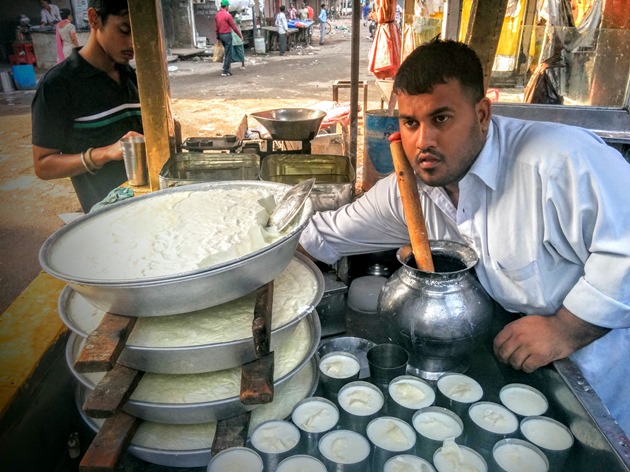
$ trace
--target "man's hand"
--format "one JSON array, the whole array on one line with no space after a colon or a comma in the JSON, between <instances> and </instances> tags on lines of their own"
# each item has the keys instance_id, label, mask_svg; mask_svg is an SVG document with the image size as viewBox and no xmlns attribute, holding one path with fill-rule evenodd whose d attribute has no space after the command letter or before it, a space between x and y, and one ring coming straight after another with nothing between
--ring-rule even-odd
<instances>
[{"instance_id":1,"label":"man's hand","mask_svg":"<svg viewBox=\"0 0 630 472\"><path fill-rule=\"evenodd\" d=\"M595 326L578 318L563 306L556 314L547 316L535 315L529 315L506 325L494 340L494 352L501 362L511 365L514 369L521 370L529 373L555 360L566 358L574 352L606 334L608 329Z\"/></svg>"},{"instance_id":2,"label":"man's hand","mask_svg":"<svg viewBox=\"0 0 630 472\"><path fill-rule=\"evenodd\" d=\"M110 161L118 160L122 160L123 157L122 152L122 148L120 140L115 142L110 145L99 148L94 149L92 152L92 158L96 165L101 167ZM141 136L143 135L134 131L129 131L121 138L121 140L124 138L134 136Z\"/></svg>"}]
</instances>

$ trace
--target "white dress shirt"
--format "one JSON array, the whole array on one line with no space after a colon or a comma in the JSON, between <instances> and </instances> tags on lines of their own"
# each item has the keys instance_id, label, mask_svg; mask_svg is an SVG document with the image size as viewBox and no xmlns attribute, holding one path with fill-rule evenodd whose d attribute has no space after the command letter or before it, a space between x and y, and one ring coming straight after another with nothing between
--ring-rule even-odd
<instances>
[{"instance_id":1,"label":"white dress shirt","mask_svg":"<svg viewBox=\"0 0 630 472\"><path fill-rule=\"evenodd\" d=\"M418 180L421 203L430 239L446 239L462 242L475 249L479 257L476 272L480 281L491 297L507 310L528 314L554 314L562 305L586 322L614 330L571 356L626 433L630 433L630 273L630 166L618 152L587 130L558 124L526 121L494 116L484 147L469 172L459 183L459 204L456 209L442 188L430 187ZM299 241L309 253L324 262L332 263L344 255L375 252L398 247L410 241L396 179L393 173L355 202L336 211L315 214Z\"/></svg>"},{"instance_id":2,"label":"white dress shirt","mask_svg":"<svg viewBox=\"0 0 630 472\"><path fill-rule=\"evenodd\" d=\"M61 20L60 11L57 5L49 4L50 11L44 8L41 9L41 23L47 25L62 21Z\"/></svg>"}]
</instances>

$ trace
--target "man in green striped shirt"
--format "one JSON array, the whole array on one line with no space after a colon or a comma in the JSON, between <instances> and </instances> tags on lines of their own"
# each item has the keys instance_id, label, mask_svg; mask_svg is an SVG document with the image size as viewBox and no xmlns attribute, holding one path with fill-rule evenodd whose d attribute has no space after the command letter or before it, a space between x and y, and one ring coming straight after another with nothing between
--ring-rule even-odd
<instances>
[{"instance_id":1,"label":"man in green striped shirt","mask_svg":"<svg viewBox=\"0 0 630 472\"><path fill-rule=\"evenodd\" d=\"M48 71L40 83L32 103L32 136L34 167L36 175L43 180L71 177L75 190L83 211L87 212L113 189L127 180L119 141L122 137L143 133L136 75L128 63L134 56L127 0L89 0L88 19L91 29L90 37L83 48L77 49L64 61Z\"/></svg>"}]
</instances>

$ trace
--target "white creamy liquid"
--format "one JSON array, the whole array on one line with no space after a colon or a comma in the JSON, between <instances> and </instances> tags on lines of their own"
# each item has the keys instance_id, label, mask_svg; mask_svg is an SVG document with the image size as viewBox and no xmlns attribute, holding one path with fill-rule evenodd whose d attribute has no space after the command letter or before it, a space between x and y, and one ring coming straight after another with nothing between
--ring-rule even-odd
<instances>
[{"instance_id":1,"label":"white creamy liquid","mask_svg":"<svg viewBox=\"0 0 630 472\"><path fill-rule=\"evenodd\" d=\"M319 444L319 449L322 455L326 458L337 463L344 464L353 464L364 460L370 455L370 446L368 441L364 437L357 433L345 430L338 430L327 434L322 438Z\"/></svg>"},{"instance_id":2,"label":"white creamy liquid","mask_svg":"<svg viewBox=\"0 0 630 472\"><path fill-rule=\"evenodd\" d=\"M339 419L339 412L333 405L319 400L311 400L298 405L292 413L292 421L303 431L317 433L328 431L336 425Z\"/></svg>"},{"instance_id":3,"label":"white creamy liquid","mask_svg":"<svg viewBox=\"0 0 630 472\"><path fill-rule=\"evenodd\" d=\"M436 451L433 459L434 465L438 472L487 472L487 467L484 460L477 454L468 448L464 447L459 447L453 440L446 440L441 448Z\"/></svg>"},{"instance_id":4,"label":"white creamy liquid","mask_svg":"<svg viewBox=\"0 0 630 472\"><path fill-rule=\"evenodd\" d=\"M180 347L201 345L234 341L252 337L252 324L256 295L253 293L233 301L217 306L191 313L157 317L139 317L127 341L127 345L145 347ZM288 266L274 281L272 330L285 325L311 308L318 288L317 279L313 271L297 259L293 259ZM274 340L272 335L272 349Z\"/></svg>"},{"instance_id":5,"label":"white creamy liquid","mask_svg":"<svg viewBox=\"0 0 630 472\"><path fill-rule=\"evenodd\" d=\"M521 444L502 444L493 451L494 460L507 472L547 472L548 468L543 458L535 451Z\"/></svg>"},{"instance_id":6,"label":"white creamy liquid","mask_svg":"<svg viewBox=\"0 0 630 472\"><path fill-rule=\"evenodd\" d=\"M359 416L367 416L378 412L383 407L384 401L383 394L375 388L361 385L352 385L341 390L338 395L338 402L341 407L349 413Z\"/></svg>"},{"instance_id":7,"label":"white creamy liquid","mask_svg":"<svg viewBox=\"0 0 630 472\"><path fill-rule=\"evenodd\" d=\"M270 421L258 427L253 433L251 437L251 442L253 447L262 452L271 454L287 452L296 446L300 438L300 433L296 426L286 421Z\"/></svg>"},{"instance_id":8,"label":"white creamy liquid","mask_svg":"<svg viewBox=\"0 0 630 472\"><path fill-rule=\"evenodd\" d=\"M407 408L417 410L432 405L435 399L435 394L432 388L424 382L418 380L408 379L402 379L389 385L388 390L391 397L395 402Z\"/></svg>"},{"instance_id":9,"label":"white creamy liquid","mask_svg":"<svg viewBox=\"0 0 630 472\"><path fill-rule=\"evenodd\" d=\"M337 354L330 354L321 360L319 367L322 372L328 376L334 378L347 378L356 375L360 370L360 363L354 358L342 353Z\"/></svg>"},{"instance_id":10,"label":"white creamy liquid","mask_svg":"<svg viewBox=\"0 0 630 472\"><path fill-rule=\"evenodd\" d=\"M433 411L426 411L415 416L413 420L413 426L419 434L430 439L441 441L450 438L455 438L461 435L463 431L462 426L452 417L444 413Z\"/></svg>"},{"instance_id":11,"label":"white creamy liquid","mask_svg":"<svg viewBox=\"0 0 630 472\"><path fill-rule=\"evenodd\" d=\"M276 472L327 472L325 467L322 462L317 459L316 458L304 455L296 455L298 456L293 456L286 459L281 462L276 469ZM241 472L245 472L244 468Z\"/></svg>"},{"instance_id":12,"label":"white creamy liquid","mask_svg":"<svg viewBox=\"0 0 630 472\"><path fill-rule=\"evenodd\" d=\"M83 332L88 334L98 327L105 313L104 311L97 308L91 304L77 292L73 291L69 297L66 307L68 319L75 325L75 327Z\"/></svg>"},{"instance_id":13,"label":"white creamy liquid","mask_svg":"<svg viewBox=\"0 0 630 472\"><path fill-rule=\"evenodd\" d=\"M538 391L527 386L515 385L509 385L500 390L500 399L503 404L512 411L522 416L533 416L542 415L547 410L548 406L546 398Z\"/></svg>"},{"instance_id":14,"label":"white creamy liquid","mask_svg":"<svg viewBox=\"0 0 630 472\"><path fill-rule=\"evenodd\" d=\"M199 403L216 401L229 398L238 397L240 393L241 368L237 367L220 371L207 373L178 375L168 374L145 373L131 396L130 400L156 403ZM292 336L284 339L284 343L274 350L274 381L289 373L303 361L311 346L311 331L308 319L304 319L297 326Z\"/></svg>"},{"instance_id":15,"label":"white creamy liquid","mask_svg":"<svg viewBox=\"0 0 630 472\"><path fill-rule=\"evenodd\" d=\"M416 436L414 430L405 422L396 418L390 417L381 417L371 422L367 428L367 436L374 445L386 450L399 452L408 450L414 446L416 441Z\"/></svg>"},{"instance_id":16,"label":"white creamy liquid","mask_svg":"<svg viewBox=\"0 0 630 472\"><path fill-rule=\"evenodd\" d=\"M109 280L131 280L179 274L222 263L250 254L270 244L282 236L276 231L266 230L265 225L278 197L272 189L264 188L217 188L204 191L166 193L128 204L114 211L107 211L78 225L56 244L50 263L57 270L74 278Z\"/></svg>"},{"instance_id":17,"label":"white creamy liquid","mask_svg":"<svg viewBox=\"0 0 630 472\"><path fill-rule=\"evenodd\" d=\"M464 403L473 403L481 399L483 395L483 390L479 383L473 379L465 375L459 374L454 374L450 375L445 375L439 378L437 382L437 386L442 393L449 398Z\"/></svg>"},{"instance_id":18,"label":"white creamy liquid","mask_svg":"<svg viewBox=\"0 0 630 472\"><path fill-rule=\"evenodd\" d=\"M211 448L216 431L217 422L187 425L181 425L158 423L142 421L132 440L131 444L157 450L187 451ZM296 403L306 397L310 390L315 376L315 370L311 361L295 375L275 389L274 400L270 403L260 406L252 411L249 428L250 434L253 428L266 421L274 419L281 419L288 416ZM94 419L100 427L105 420Z\"/></svg>"},{"instance_id":19,"label":"white creamy liquid","mask_svg":"<svg viewBox=\"0 0 630 472\"><path fill-rule=\"evenodd\" d=\"M425 460L419 457L408 454L402 454L392 458L385 463L383 472L434 472L434 468Z\"/></svg>"},{"instance_id":20,"label":"white creamy liquid","mask_svg":"<svg viewBox=\"0 0 630 472\"><path fill-rule=\"evenodd\" d=\"M470 418L478 425L482 428L488 431L499 434L509 434L515 431L518 427L518 421L514 414L504 407L495 403L487 402L481 402L470 407L469 412Z\"/></svg>"},{"instance_id":21,"label":"white creamy liquid","mask_svg":"<svg viewBox=\"0 0 630 472\"><path fill-rule=\"evenodd\" d=\"M228 448L213 458L208 467L208 472L261 472L263 469L263 462L259 455L250 449L244 448Z\"/></svg>"},{"instance_id":22,"label":"white creamy liquid","mask_svg":"<svg viewBox=\"0 0 630 472\"><path fill-rule=\"evenodd\" d=\"M552 420L541 418L533 418L522 422L521 430L524 436L531 442L538 446L546 449L558 451L565 450L571 447L573 443L573 437L566 429Z\"/></svg>"}]
</instances>

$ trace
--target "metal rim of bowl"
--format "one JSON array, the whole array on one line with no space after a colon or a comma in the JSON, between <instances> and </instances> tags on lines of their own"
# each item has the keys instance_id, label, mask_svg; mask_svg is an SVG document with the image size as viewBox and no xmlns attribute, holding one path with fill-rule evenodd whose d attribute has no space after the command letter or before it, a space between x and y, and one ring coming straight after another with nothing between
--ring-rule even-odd
<instances>
[{"instance_id":1,"label":"metal rim of bowl","mask_svg":"<svg viewBox=\"0 0 630 472\"><path fill-rule=\"evenodd\" d=\"M52 234L44 243L39 252L39 261L42 268L52 276L68 283L90 286L125 287L140 287L163 284L167 282L183 282L189 279L195 279L204 274L211 273L216 274L230 270L235 263L241 263L255 258L272 250L303 229L308 223L312 209L312 204L307 200L300 214L301 221L280 239L258 250L236 259L217 264L196 270L162 276L137 279L123 279L119 280L109 279L96 279L77 277L59 272L49 262L50 254L56 243L68 233L91 219L125 206L153 198L158 198L162 195L173 193L209 190L217 188L231 188L252 187L283 188L290 189L292 185L280 183L261 181L227 181L223 182L208 182L178 187L173 187L124 200L114 205L97 210L64 226Z\"/></svg>"}]
</instances>

